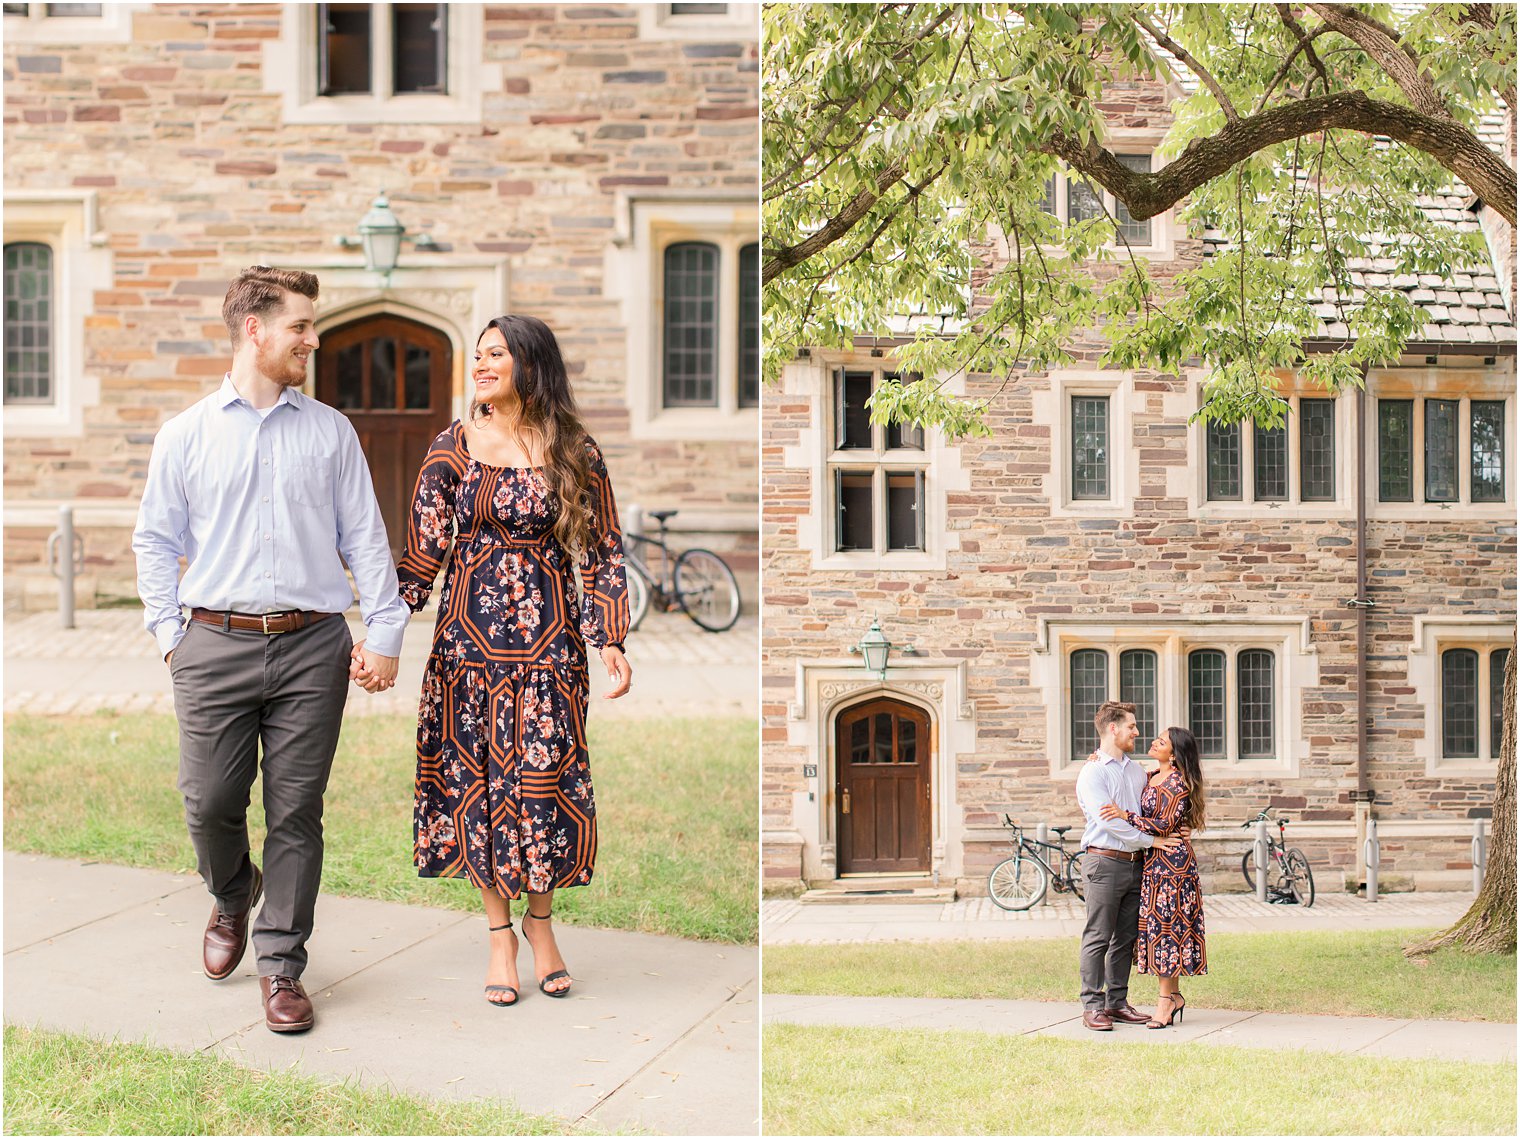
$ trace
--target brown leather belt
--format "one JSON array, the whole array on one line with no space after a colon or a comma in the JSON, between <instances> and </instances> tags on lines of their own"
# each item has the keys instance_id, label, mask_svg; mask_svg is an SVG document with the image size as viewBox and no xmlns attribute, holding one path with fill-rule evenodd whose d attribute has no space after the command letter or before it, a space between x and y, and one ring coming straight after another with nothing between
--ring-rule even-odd
<instances>
[{"instance_id":1,"label":"brown leather belt","mask_svg":"<svg viewBox=\"0 0 1520 1139\"><path fill-rule=\"evenodd\" d=\"M1129 862L1141 861L1144 856L1144 852L1128 852L1094 846L1085 847L1086 852L1096 853L1108 857Z\"/></svg>"},{"instance_id":2,"label":"brown leather belt","mask_svg":"<svg viewBox=\"0 0 1520 1139\"><path fill-rule=\"evenodd\" d=\"M258 632L268 635L280 634L299 630L334 615L330 613L309 611L289 611L259 615L225 613L196 608L191 611L192 620L223 629Z\"/></svg>"}]
</instances>

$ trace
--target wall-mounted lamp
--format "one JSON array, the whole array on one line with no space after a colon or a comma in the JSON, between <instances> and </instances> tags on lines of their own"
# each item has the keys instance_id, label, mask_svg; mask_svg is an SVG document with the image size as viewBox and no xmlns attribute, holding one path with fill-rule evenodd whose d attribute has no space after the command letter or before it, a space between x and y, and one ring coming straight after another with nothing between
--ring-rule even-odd
<instances>
[{"instance_id":1,"label":"wall-mounted lamp","mask_svg":"<svg viewBox=\"0 0 1520 1139\"><path fill-rule=\"evenodd\" d=\"M867 671L878 675L880 679L885 680L889 659L893 649L898 647L904 655L916 655L916 649L912 644L896 646L886 638L877 620L873 618L872 624L859 643L849 648L851 655L860 654Z\"/></svg>"},{"instance_id":2,"label":"wall-mounted lamp","mask_svg":"<svg viewBox=\"0 0 1520 1139\"><path fill-rule=\"evenodd\" d=\"M406 228L391 211L386 193L382 191L358 224L359 237L340 236L335 240L342 249L363 246L366 270L383 275L387 287L392 273L398 265L402 242L410 239L415 250L424 251L436 250L439 246L429 233L412 238L406 238Z\"/></svg>"}]
</instances>

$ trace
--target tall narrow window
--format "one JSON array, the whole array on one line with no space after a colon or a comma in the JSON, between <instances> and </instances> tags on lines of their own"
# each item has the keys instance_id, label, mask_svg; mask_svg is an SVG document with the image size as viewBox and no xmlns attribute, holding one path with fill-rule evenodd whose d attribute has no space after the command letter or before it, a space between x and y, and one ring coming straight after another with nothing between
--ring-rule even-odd
<instances>
[{"instance_id":1,"label":"tall narrow window","mask_svg":"<svg viewBox=\"0 0 1520 1139\"><path fill-rule=\"evenodd\" d=\"M926 484L927 456L924 452L922 429L872 423L867 404L878 384L897 379L896 374L841 367L834 372L834 445L829 461L835 491L835 551L874 551L881 553L926 550Z\"/></svg>"},{"instance_id":2,"label":"tall narrow window","mask_svg":"<svg viewBox=\"0 0 1520 1139\"><path fill-rule=\"evenodd\" d=\"M844 370L836 374L836 448L843 450L868 450L873 448L874 436L867 403L873 389L874 373L867 371L860 372Z\"/></svg>"},{"instance_id":3,"label":"tall narrow window","mask_svg":"<svg viewBox=\"0 0 1520 1139\"><path fill-rule=\"evenodd\" d=\"M1471 497L1473 502L1502 502L1504 498L1504 401L1476 401L1471 402Z\"/></svg>"},{"instance_id":4,"label":"tall narrow window","mask_svg":"<svg viewBox=\"0 0 1520 1139\"><path fill-rule=\"evenodd\" d=\"M371 63L372 57L372 13L370 4L318 4L317 11L319 34L319 90L322 95L368 94L372 89Z\"/></svg>"},{"instance_id":5,"label":"tall narrow window","mask_svg":"<svg viewBox=\"0 0 1520 1139\"><path fill-rule=\"evenodd\" d=\"M1510 652L1506 647L1490 652L1489 696L1490 700L1490 746L1492 758L1499 758L1505 734L1504 711L1504 676Z\"/></svg>"},{"instance_id":6,"label":"tall narrow window","mask_svg":"<svg viewBox=\"0 0 1520 1139\"><path fill-rule=\"evenodd\" d=\"M1067 216L1069 225L1104 216L1104 210L1101 195L1097 189L1077 176L1068 176L1067 185Z\"/></svg>"},{"instance_id":7,"label":"tall narrow window","mask_svg":"<svg viewBox=\"0 0 1520 1139\"><path fill-rule=\"evenodd\" d=\"M1239 754L1242 759L1269 758L1275 755L1274 706L1274 655L1268 650L1253 649L1241 651L1238 658L1238 692Z\"/></svg>"},{"instance_id":8,"label":"tall narrow window","mask_svg":"<svg viewBox=\"0 0 1520 1139\"><path fill-rule=\"evenodd\" d=\"M1137 247L1149 247L1151 243L1151 220L1137 220L1132 217L1127 207L1122 201L1115 200L1114 214L1117 232L1121 240ZM1131 170L1148 174L1151 170L1151 156L1147 154L1139 155L1121 155L1115 156L1120 164Z\"/></svg>"},{"instance_id":9,"label":"tall narrow window","mask_svg":"<svg viewBox=\"0 0 1520 1139\"><path fill-rule=\"evenodd\" d=\"M718 246L706 243L684 242L671 245L665 249L664 282L664 402L667 407L715 406L718 401L717 383L718 295Z\"/></svg>"},{"instance_id":10,"label":"tall narrow window","mask_svg":"<svg viewBox=\"0 0 1520 1139\"><path fill-rule=\"evenodd\" d=\"M447 4L430 4L393 4L392 9L393 37L393 91L397 94L446 94Z\"/></svg>"},{"instance_id":11,"label":"tall narrow window","mask_svg":"<svg viewBox=\"0 0 1520 1139\"><path fill-rule=\"evenodd\" d=\"M1303 501L1332 501L1335 497L1335 432L1334 421L1335 401L1328 399L1302 399L1299 404L1300 428L1300 496Z\"/></svg>"},{"instance_id":12,"label":"tall narrow window","mask_svg":"<svg viewBox=\"0 0 1520 1139\"><path fill-rule=\"evenodd\" d=\"M835 471L838 514L838 549L842 551L874 549L873 475L869 472Z\"/></svg>"},{"instance_id":13,"label":"tall narrow window","mask_svg":"<svg viewBox=\"0 0 1520 1139\"><path fill-rule=\"evenodd\" d=\"M1378 444L1379 500L1387 502L1409 502L1413 500L1413 400L1380 400L1378 402Z\"/></svg>"},{"instance_id":14,"label":"tall narrow window","mask_svg":"<svg viewBox=\"0 0 1520 1139\"><path fill-rule=\"evenodd\" d=\"M4 404L49 404L54 400L53 379L54 360L53 251L47 244L33 242L19 242L4 245L4 323L5 357Z\"/></svg>"},{"instance_id":15,"label":"tall narrow window","mask_svg":"<svg viewBox=\"0 0 1520 1139\"><path fill-rule=\"evenodd\" d=\"M1478 756L1478 654L1472 649L1452 649L1442 653L1442 755L1447 758L1469 758Z\"/></svg>"},{"instance_id":16,"label":"tall narrow window","mask_svg":"<svg viewBox=\"0 0 1520 1139\"><path fill-rule=\"evenodd\" d=\"M1287 430L1285 425L1270 429L1256 425L1254 429L1255 471L1254 489L1256 501L1285 500L1288 493L1288 477Z\"/></svg>"},{"instance_id":17,"label":"tall narrow window","mask_svg":"<svg viewBox=\"0 0 1520 1139\"><path fill-rule=\"evenodd\" d=\"M1241 430L1239 422L1226 426L1210 422L1205 429L1207 465L1207 498L1212 501L1237 501L1242 498L1241 457Z\"/></svg>"},{"instance_id":18,"label":"tall narrow window","mask_svg":"<svg viewBox=\"0 0 1520 1139\"><path fill-rule=\"evenodd\" d=\"M1120 701L1135 704L1137 725L1140 735L1137 747L1143 751L1158 733L1157 652L1145 649L1129 649L1120 653Z\"/></svg>"},{"instance_id":19,"label":"tall narrow window","mask_svg":"<svg viewBox=\"0 0 1520 1139\"><path fill-rule=\"evenodd\" d=\"M1457 439L1458 401L1427 399L1425 403L1425 470L1426 500L1433 502L1452 502L1458 499L1457 454Z\"/></svg>"},{"instance_id":20,"label":"tall narrow window","mask_svg":"<svg viewBox=\"0 0 1520 1139\"><path fill-rule=\"evenodd\" d=\"M753 407L759 405L760 355L760 285L758 245L753 243L741 248L739 255L739 285L738 289L739 313L738 407Z\"/></svg>"},{"instance_id":21,"label":"tall narrow window","mask_svg":"<svg viewBox=\"0 0 1520 1139\"><path fill-rule=\"evenodd\" d=\"M1189 724L1203 758L1224 758L1226 754L1225 715L1225 654L1220 650L1200 649L1190 653L1188 658Z\"/></svg>"},{"instance_id":22,"label":"tall narrow window","mask_svg":"<svg viewBox=\"0 0 1520 1139\"><path fill-rule=\"evenodd\" d=\"M922 516L923 488L923 471L890 471L886 473L888 516L888 550L924 550L924 542Z\"/></svg>"},{"instance_id":23,"label":"tall narrow window","mask_svg":"<svg viewBox=\"0 0 1520 1139\"><path fill-rule=\"evenodd\" d=\"M1099 649L1084 649L1073 652L1070 659L1071 757L1074 761L1084 760L1097 749L1100 740L1093 720L1098 708L1108 697L1107 653Z\"/></svg>"},{"instance_id":24,"label":"tall narrow window","mask_svg":"<svg viewBox=\"0 0 1520 1139\"><path fill-rule=\"evenodd\" d=\"M1100 500L1109 498L1109 397L1072 396L1072 499L1077 500Z\"/></svg>"}]
</instances>

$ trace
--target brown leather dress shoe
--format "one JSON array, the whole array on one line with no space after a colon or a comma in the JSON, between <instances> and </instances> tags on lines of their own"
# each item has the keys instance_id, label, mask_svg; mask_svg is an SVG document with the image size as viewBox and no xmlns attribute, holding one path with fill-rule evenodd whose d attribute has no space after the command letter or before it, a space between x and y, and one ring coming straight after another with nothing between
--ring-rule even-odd
<instances>
[{"instance_id":1,"label":"brown leather dress shoe","mask_svg":"<svg viewBox=\"0 0 1520 1139\"><path fill-rule=\"evenodd\" d=\"M314 1013L312 1004L299 979L285 976L260 976L260 982L264 1005L266 1025L271 1031L281 1033L296 1033L308 1030L314 1025Z\"/></svg>"},{"instance_id":2,"label":"brown leather dress shoe","mask_svg":"<svg viewBox=\"0 0 1520 1139\"><path fill-rule=\"evenodd\" d=\"M1121 1006L1104 1010L1111 1021L1129 1024L1144 1024L1149 1020L1145 1015L1140 1013L1127 1002Z\"/></svg>"},{"instance_id":3,"label":"brown leather dress shoe","mask_svg":"<svg viewBox=\"0 0 1520 1139\"><path fill-rule=\"evenodd\" d=\"M1086 1028L1097 1031L1111 1031L1113 1027L1113 1022L1106 1010L1084 1010L1082 1021Z\"/></svg>"},{"instance_id":4,"label":"brown leather dress shoe","mask_svg":"<svg viewBox=\"0 0 1520 1139\"><path fill-rule=\"evenodd\" d=\"M239 913L224 913L215 903L205 932L203 944L203 972L211 980L221 980L231 975L241 962L247 947L251 914L262 895L263 875L256 865L253 869L253 886L247 907Z\"/></svg>"}]
</instances>

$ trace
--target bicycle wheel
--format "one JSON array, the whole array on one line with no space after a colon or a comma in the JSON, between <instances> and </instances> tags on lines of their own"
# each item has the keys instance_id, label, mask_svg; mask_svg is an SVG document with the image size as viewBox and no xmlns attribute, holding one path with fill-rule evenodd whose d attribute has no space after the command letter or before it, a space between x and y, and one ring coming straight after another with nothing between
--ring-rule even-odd
<instances>
[{"instance_id":1,"label":"bicycle wheel","mask_svg":"<svg viewBox=\"0 0 1520 1139\"><path fill-rule=\"evenodd\" d=\"M1082 858L1080 854L1069 859L1066 864L1066 869L1070 876L1070 888L1077 898L1085 901L1084 889L1085 885L1082 863Z\"/></svg>"},{"instance_id":2,"label":"bicycle wheel","mask_svg":"<svg viewBox=\"0 0 1520 1139\"><path fill-rule=\"evenodd\" d=\"M636 630L647 613L649 605L649 588L642 574L630 563L625 562L625 575L627 583L630 618L630 630Z\"/></svg>"},{"instance_id":3,"label":"bicycle wheel","mask_svg":"<svg viewBox=\"0 0 1520 1139\"><path fill-rule=\"evenodd\" d=\"M1307 908L1312 907L1314 901L1315 893L1312 871L1305 855L1297 847L1288 850L1284 860L1285 884L1300 906Z\"/></svg>"},{"instance_id":4,"label":"bicycle wheel","mask_svg":"<svg viewBox=\"0 0 1520 1139\"><path fill-rule=\"evenodd\" d=\"M1242 855L1241 866L1241 872L1250 890L1254 892L1256 888L1254 873L1254 851L1249 849Z\"/></svg>"},{"instance_id":5,"label":"bicycle wheel","mask_svg":"<svg viewBox=\"0 0 1520 1139\"><path fill-rule=\"evenodd\" d=\"M1023 911L1038 903L1045 896L1049 883L1049 876L1044 867L1032 859L1015 856L1000 863L990 872L988 882L989 896L1000 908L1011 911Z\"/></svg>"},{"instance_id":6,"label":"bicycle wheel","mask_svg":"<svg viewBox=\"0 0 1520 1139\"><path fill-rule=\"evenodd\" d=\"M674 569L674 591L677 602L696 624L709 632L723 632L738 620L741 602L737 581L732 571L715 553L701 549L689 549L677 558Z\"/></svg>"}]
</instances>

